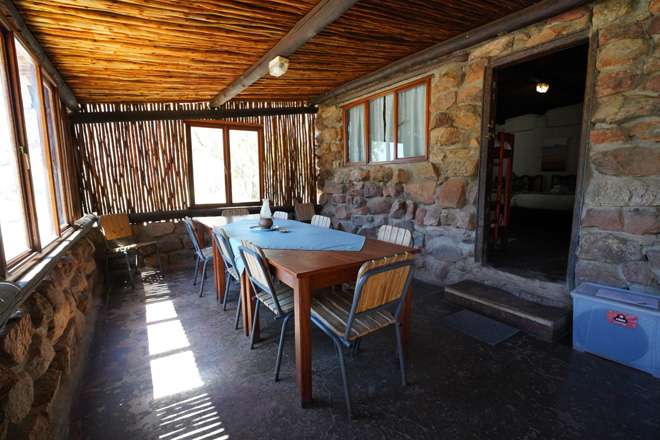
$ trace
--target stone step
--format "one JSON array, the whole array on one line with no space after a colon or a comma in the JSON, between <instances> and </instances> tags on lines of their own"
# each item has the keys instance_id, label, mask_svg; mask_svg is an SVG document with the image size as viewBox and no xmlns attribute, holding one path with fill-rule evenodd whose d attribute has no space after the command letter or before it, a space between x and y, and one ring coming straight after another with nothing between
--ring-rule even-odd
<instances>
[{"instance_id":1,"label":"stone step","mask_svg":"<svg viewBox=\"0 0 660 440\"><path fill-rule=\"evenodd\" d=\"M540 304L523 299L507 291L469 280L465 280L445 287L445 301L477 312L517 328L542 340L551 342L555 341L567 333L572 323L572 314L570 310Z\"/></svg>"}]
</instances>

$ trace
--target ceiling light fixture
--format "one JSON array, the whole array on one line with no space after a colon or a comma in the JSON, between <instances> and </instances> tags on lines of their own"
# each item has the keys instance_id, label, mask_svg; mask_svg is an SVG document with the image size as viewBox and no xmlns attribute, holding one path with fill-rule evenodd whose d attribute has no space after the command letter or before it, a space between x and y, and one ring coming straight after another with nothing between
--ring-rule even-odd
<instances>
[{"instance_id":1,"label":"ceiling light fixture","mask_svg":"<svg viewBox=\"0 0 660 440\"><path fill-rule=\"evenodd\" d=\"M545 93L548 91L549 87L550 86L546 83L540 82L536 84L536 91L539 93Z\"/></svg>"},{"instance_id":2,"label":"ceiling light fixture","mask_svg":"<svg viewBox=\"0 0 660 440\"><path fill-rule=\"evenodd\" d=\"M281 56L278 56L269 62L269 69L270 75L277 77L281 76L287 71L289 63L288 59Z\"/></svg>"}]
</instances>

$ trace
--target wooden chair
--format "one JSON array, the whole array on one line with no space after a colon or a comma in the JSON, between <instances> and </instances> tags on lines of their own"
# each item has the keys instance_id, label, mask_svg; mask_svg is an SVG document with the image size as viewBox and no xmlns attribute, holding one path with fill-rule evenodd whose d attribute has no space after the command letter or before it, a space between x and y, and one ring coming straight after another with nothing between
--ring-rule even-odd
<instances>
[{"instance_id":1,"label":"wooden chair","mask_svg":"<svg viewBox=\"0 0 660 440\"><path fill-rule=\"evenodd\" d=\"M315 214L315 208L314 204L310 203L297 203L294 207L296 221L306 222L310 222L312 218Z\"/></svg>"},{"instance_id":2,"label":"wooden chair","mask_svg":"<svg viewBox=\"0 0 660 440\"><path fill-rule=\"evenodd\" d=\"M383 241L395 244L399 244L404 246L413 247L413 241L412 232L406 229L394 226L388 225L384 225L379 228L377 239Z\"/></svg>"},{"instance_id":3,"label":"wooden chair","mask_svg":"<svg viewBox=\"0 0 660 440\"><path fill-rule=\"evenodd\" d=\"M224 216L230 216L245 215L249 215L249 212L247 208L233 208L229 209L226 209L222 211L221 215Z\"/></svg>"},{"instance_id":4,"label":"wooden chair","mask_svg":"<svg viewBox=\"0 0 660 440\"><path fill-rule=\"evenodd\" d=\"M331 220L329 217L318 215L313 215L311 219L311 225L314 225L326 228L331 228Z\"/></svg>"},{"instance_id":5,"label":"wooden chair","mask_svg":"<svg viewBox=\"0 0 660 440\"><path fill-rule=\"evenodd\" d=\"M343 347L354 348L362 336L393 324L395 329L401 374L402 385L406 384L403 350L398 319L405 301L415 268L411 254L406 253L367 262L361 267L357 279L357 287L354 294L343 290L335 292L313 295L311 301L311 320L332 339L338 352L349 418L352 417L352 407L350 393L343 355Z\"/></svg>"},{"instance_id":6,"label":"wooden chair","mask_svg":"<svg viewBox=\"0 0 660 440\"><path fill-rule=\"evenodd\" d=\"M184 223L189 234L195 250L196 258L195 274L194 277L193 285L195 285L200 262L202 262L203 266L199 297L203 296L203 290L206 273L206 269L208 262L213 260L213 254L212 247L208 247L202 248L197 239L191 217L185 217Z\"/></svg>"},{"instance_id":7,"label":"wooden chair","mask_svg":"<svg viewBox=\"0 0 660 440\"><path fill-rule=\"evenodd\" d=\"M223 303L223 311L226 311L226 305L229 289L230 281L233 280L240 286L240 278L235 261L234 254L230 245L229 238L224 230L220 228L212 230L213 237L224 261L226 270L225 283L225 291ZM238 323L241 307L241 299L239 294L238 302L235 320L235 328L238 328Z\"/></svg>"},{"instance_id":8,"label":"wooden chair","mask_svg":"<svg viewBox=\"0 0 660 440\"><path fill-rule=\"evenodd\" d=\"M254 319L250 339L250 349L254 347L255 330L258 319L260 304L266 305L275 315L276 319L283 319L275 371L275 380L279 381L279 372L281 363L282 351L285 339L286 327L294 312L293 289L284 284L274 285L268 267L267 260L261 248L246 240L241 240L241 246L239 246L239 251L244 262L252 286L256 294L257 303L255 307Z\"/></svg>"},{"instance_id":9,"label":"wooden chair","mask_svg":"<svg viewBox=\"0 0 660 440\"><path fill-rule=\"evenodd\" d=\"M127 214L123 213L100 216L98 220L103 237L106 250L104 278L104 282L107 281L107 276L109 260L110 255L117 254L123 254L125 259L127 268L132 286L135 287L130 261L129 254L134 253L135 257L135 270L137 274L139 259L139 250L146 247L154 247L157 255L161 277L163 273L162 263L158 245L156 241L138 243L135 238Z\"/></svg>"},{"instance_id":10,"label":"wooden chair","mask_svg":"<svg viewBox=\"0 0 660 440\"><path fill-rule=\"evenodd\" d=\"M273 220L282 219L287 220L289 217L288 213L283 211L275 211L272 216Z\"/></svg>"}]
</instances>

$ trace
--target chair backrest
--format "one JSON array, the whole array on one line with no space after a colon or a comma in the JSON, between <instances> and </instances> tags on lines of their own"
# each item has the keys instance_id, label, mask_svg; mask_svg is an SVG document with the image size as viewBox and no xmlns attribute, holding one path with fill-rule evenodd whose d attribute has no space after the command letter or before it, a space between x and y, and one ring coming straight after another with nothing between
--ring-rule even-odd
<instances>
[{"instance_id":1,"label":"chair backrest","mask_svg":"<svg viewBox=\"0 0 660 440\"><path fill-rule=\"evenodd\" d=\"M133 234L129 220L128 215L124 213L114 214L102 215L99 219L100 226L105 239L109 241L121 238L132 237Z\"/></svg>"},{"instance_id":2,"label":"chair backrest","mask_svg":"<svg viewBox=\"0 0 660 440\"><path fill-rule=\"evenodd\" d=\"M214 229L212 231L213 240L214 239L224 261L227 266L236 269L236 266L234 254L232 250L229 242L229 238L224 230L220 228ZM237 273L236 270L233 272ZM231 271L228 272L232 273Z\"/></svg>"},{"instance_id":3,"label":"chair backrest","mask_svg":"<svg viewBox=\"0 0 660 440\"><path fill-rule=\"evenodd\" d=\"M412 254L405 253L367 262L363 264L358 273L357 284L344 338L349 339L354 318L358 314L374 310L394 304L397 306L393 316L398 319L415 270Z\"/></svg>"},{"instance_id":4,"label":"chair backrest","mask_svg":"<svg viewBox=\"0 0 660 440\"><path fill-rule=\"evenodd\" d=\"M289 217L288 213L283 211L275 211L272 216L273 219L288 219Z\"/></svg>"},{"instance_id":5,"label":"chair backrest","mask_svg":"<svg viewBox=\"0 0 660 440\"><path fill-rule=\"evenodd\" d=\"M239 250L249 277L251 283L256 292L257 288L270 295L276 307L278 315L284 314L281 308L272 282L272 278L268 267L267 260L262 249L258 246L246 240L241 240L241 246L239 246Z\"/></svg>"},{"instance_id":6,"label":"chair backrest","mask_svg":"<svg viewBox=\"0 0 660 440\"><path fill-rule=\"evenodd\" d=\"M331 220L329 217L318 215L313 215L311 219L311 224L314 225L326 228L330 228L331 226Z\"/></svg>"},{"instance_id":7,"label":"chair backrest","mask_svg":"<svg viewBox=\"0 0 660 440\"><path fill-rule=\"evenodd\" d=\"M191 217L184 217L184 223L189 234L194 247L197 254L200 259L204 259L203 254L194 229Z\"/></svg>"},{"instance_id":8,"label":"chair backrest","mask_svg":"<svg viewBox=\"0 0 660 440\"><path fill-rule=\"evenodd\" d=\"M400 245L412 247L412 235L411 231L406 229L394 226L388 225L384 225L379 228L377 239L378 240Z\"/></svg>"},{"instance_id":9,"label":"chair backrest","mask_svg":"<svg viewBox=\"0 0 660 440\"><path fill-rule=\"evenodd\" d=\"M309 222L315 214L315 208L314 204L310 203L297 203L294 208L295 212L296 220L303 222Z\"/></svg>"},{"instance_id":10,"label":"chair backrest","mask_svg":"<svg viewBox=\"0 0 660 440\"><path fill-rule=\"evenodd\" d=\"M230 209L226 209L222 211L221 215L224 216L246 215L250 215L248 209L244 208L234 208Z\"/></svg>"}]
</instances>

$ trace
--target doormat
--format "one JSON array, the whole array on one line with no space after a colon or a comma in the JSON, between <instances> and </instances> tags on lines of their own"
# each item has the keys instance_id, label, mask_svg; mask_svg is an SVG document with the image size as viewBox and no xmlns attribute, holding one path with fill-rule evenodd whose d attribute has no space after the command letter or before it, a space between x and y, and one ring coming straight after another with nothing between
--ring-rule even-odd
<instances>
[{"instance_id":1,"label":"doormat","mask_svg":"<svg viewBox=\"0 0 660 440\"><path fill-rule=\"evenodd\" d=\"M515 328L478 314L468 310L463 310L446 317L441 320L442 323L490 345L493 346L507 339L517 333L519 330Z\"/></svg>"}]
</instances>

